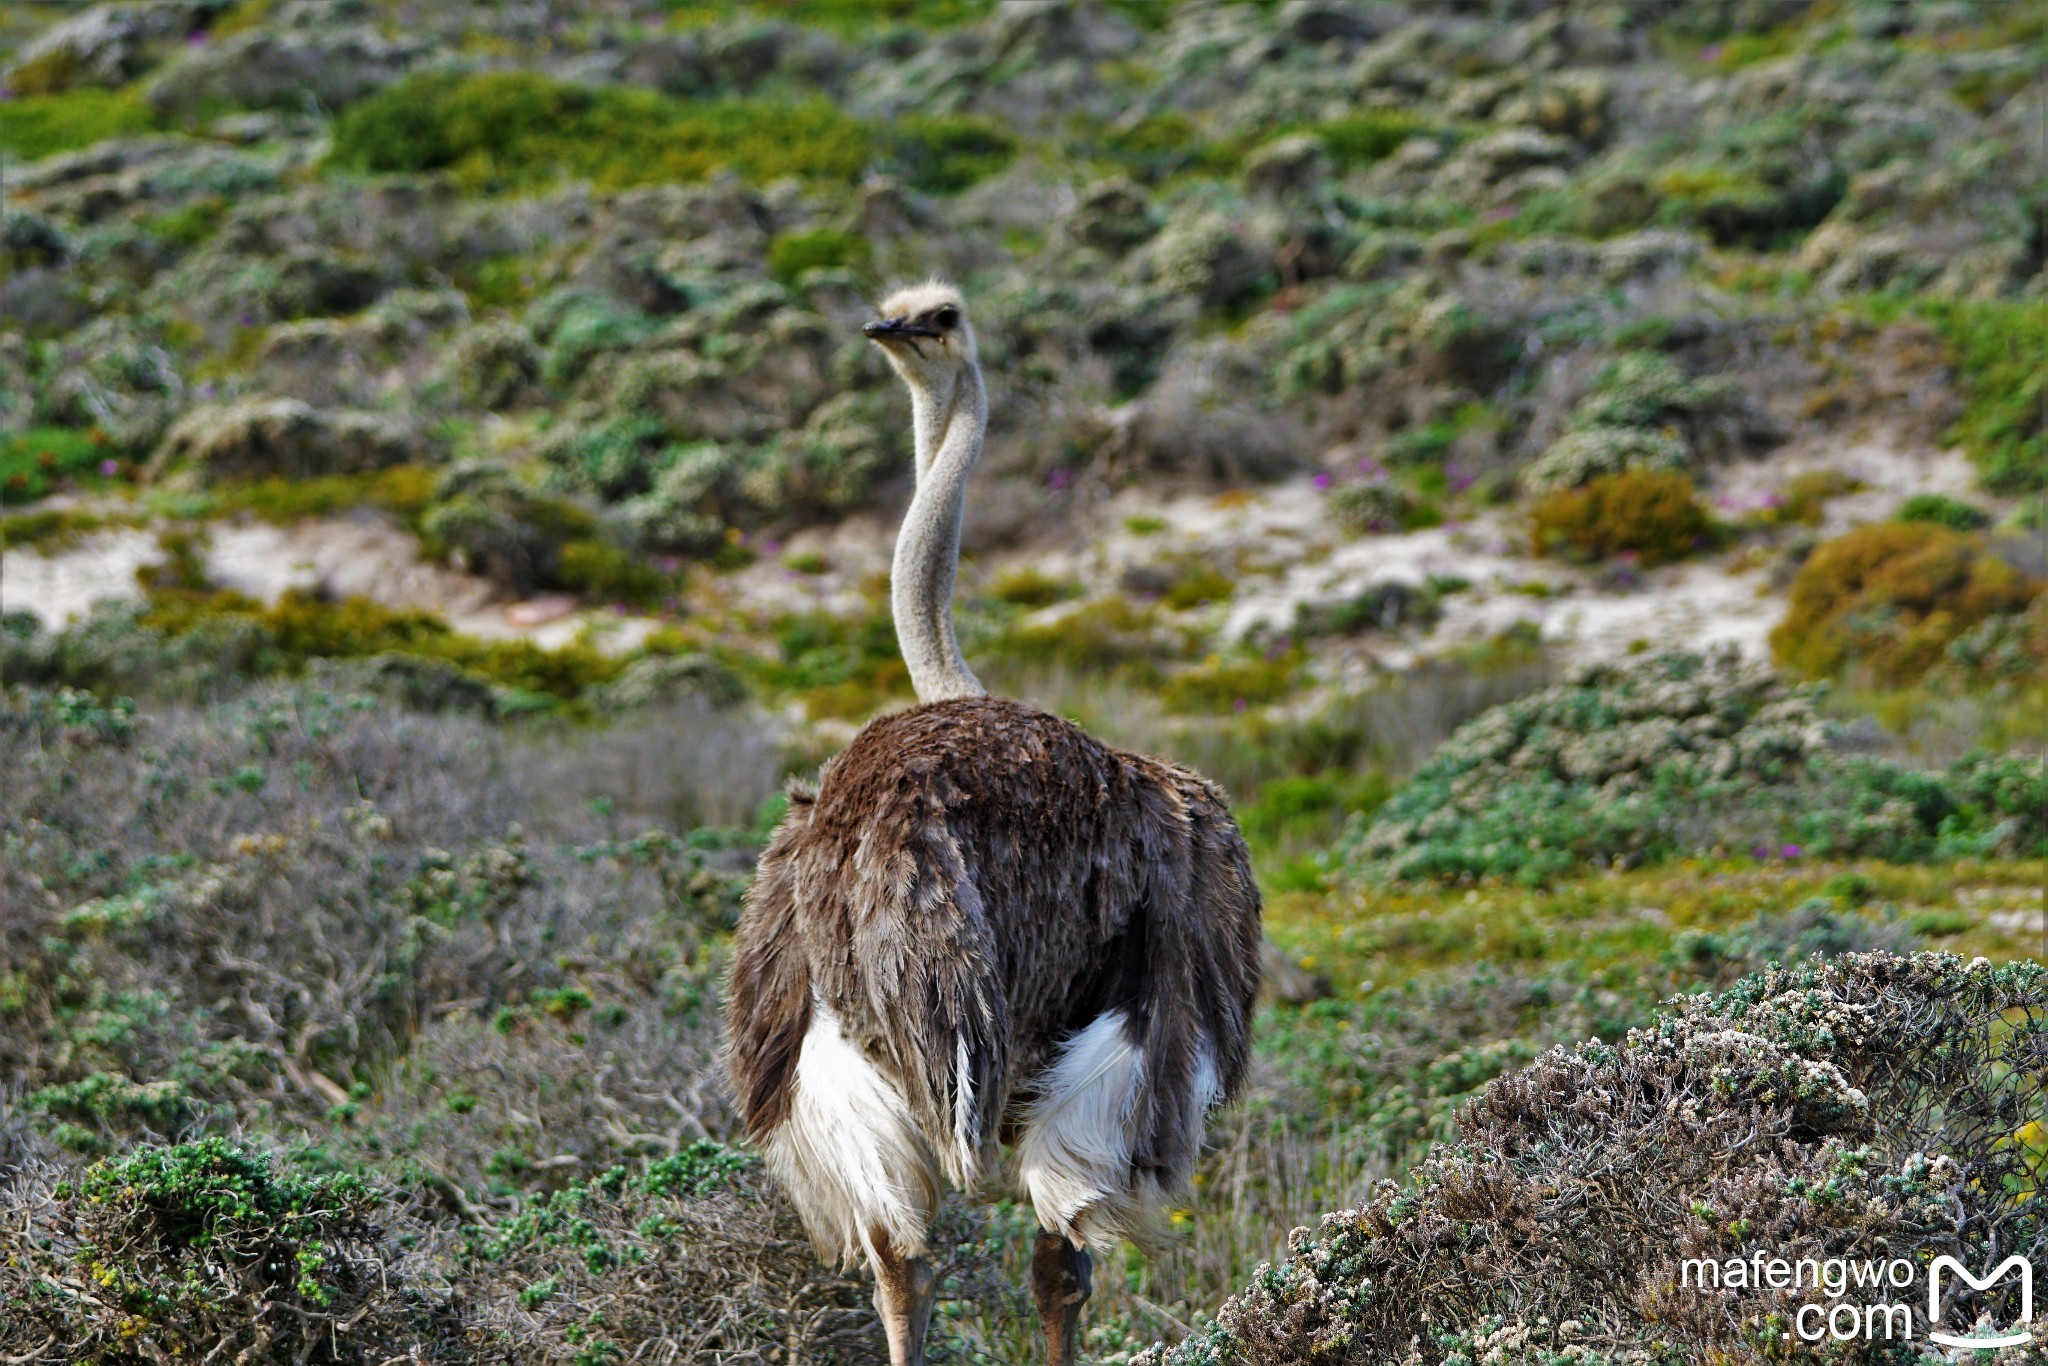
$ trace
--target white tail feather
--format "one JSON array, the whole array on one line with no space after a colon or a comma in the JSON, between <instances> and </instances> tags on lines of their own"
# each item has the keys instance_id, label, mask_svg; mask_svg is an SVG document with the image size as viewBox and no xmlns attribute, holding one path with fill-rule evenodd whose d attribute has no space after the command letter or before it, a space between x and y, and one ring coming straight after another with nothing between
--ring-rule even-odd
<instances>
[{"instance_id":1,"label":"white tail feather","mask_svg":"<svg viewBox=\"0 0 2048 1366\"><path fill-rule=\"evenodd\" d=\"M954 1150L947 1174L954 1184L963 1188L969 1187L978 1179L979 1149L975 1137L973 1076L970 1067L970 1050L963 1032L956 1040L954 1139Z\"/></svg>"},{"instance_id":2,"label":"white tail feather","mask_svg":"<svg viewBox=\"0 0 2048 1366\"><path fill-rule=\"evenodd\" d=\"M917 1130L903 1096L845 1036L837 1017L814 1000L812 1022L802 1044L793 1081L790 1112L763 1143L767 1164L795 1202L820 1257L848 1267L864 1250L872 1260L874 1233L884 1232L896 1254L915 1257L925 1254L925 1228L941 1194L933 1153Z\"/></svg>"},{"instance_id":3,"label":"white tail feather","mask_svg":"<svg viewBox=\"0 0 2048 1366\"><path fill-rule=\"evenodd\" d=\"M1142 1053L1126 1038L1123 1012L1111 1010L1066 1041L1053 1065L1037 1080L1038 1094L1028 1109L1018 1150L1020 1177L1044 1227L1080 1242L1107 1244L1131 1231L1144 1216L1142 1196L1131 1189L1132 1117L1145 1074Z\"/></svg>"}]
</instances>

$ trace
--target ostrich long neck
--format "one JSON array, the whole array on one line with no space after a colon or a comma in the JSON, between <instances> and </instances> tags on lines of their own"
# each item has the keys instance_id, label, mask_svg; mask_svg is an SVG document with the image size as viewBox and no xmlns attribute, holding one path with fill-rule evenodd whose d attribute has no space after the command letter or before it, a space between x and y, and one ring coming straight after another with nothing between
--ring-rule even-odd
<instances>
[{"instance_id":1,"label":"ostrich long neck","mask_svg":"<svg viewBox=\"0 0 2048 1366\"><path fill-rule=\"evenodd\" d=\"M892 608L899 644L920 703L982 694L986 691L964 662L954 630L950 604L956 576L965 486L982 450L987 418L986 398L979 370L971 363L963 369L949 396L913 387L916 476L916 490L899 533L892 569Z\"/></svg>"}]
</instances>

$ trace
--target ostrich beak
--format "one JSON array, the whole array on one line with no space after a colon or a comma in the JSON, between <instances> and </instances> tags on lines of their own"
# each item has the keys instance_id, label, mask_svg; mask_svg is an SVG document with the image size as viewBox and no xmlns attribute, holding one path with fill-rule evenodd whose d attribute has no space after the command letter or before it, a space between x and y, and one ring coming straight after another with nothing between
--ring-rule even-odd
<instances>
[{"instance_id":1,"label":"ostrich beak","mask_svg":"<svg viewBox=\"0 0 2048 1366\"><path fill-rule=\"evenodd\" d=\"M937 330L908 322L901 319L887 319L867 322L862 329L864 336L873 341L910 340L937 338L939 334Z\"/></svg>"}]
</instances>

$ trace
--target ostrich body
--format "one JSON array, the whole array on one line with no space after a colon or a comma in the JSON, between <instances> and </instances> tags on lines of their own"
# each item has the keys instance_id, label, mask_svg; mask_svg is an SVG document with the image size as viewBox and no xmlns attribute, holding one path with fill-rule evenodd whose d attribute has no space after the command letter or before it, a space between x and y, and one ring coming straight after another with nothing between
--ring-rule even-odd
<instances>
[{"instance_id":1,"label":"ostrich body","mask_svg":"<svg viewBox=\"0 0 2048 1366\"><path fill-rule=\"evenodd\" d=\"M816 794L795 791L746 900L728 992L729 1060L742 1118L826 1259L869 1261L894 1366L920 1363L935 1284L925 1258L927 1224L948 1184L968 1190L996 1169L1000 1144L1013 1143L1018 1174L1041 1222L1031 1276L1052 1362L1070 1363L1091 1273L1087 1248L1151 1232L1161 1207L1191 1176L1208 1110L1229 1097L1245 1069L1259 966L1259 903L1244 845L1218 788L1185 767L1107 747L1062 718L985 693L961 657L950 614L965 482L981 452L987 406L962 301L950 287L929 284L891 297L867 329L912 392L918 479L895 553L891 606L920 705L871 721L824 771Z\"/></svg>"}]
</instances>

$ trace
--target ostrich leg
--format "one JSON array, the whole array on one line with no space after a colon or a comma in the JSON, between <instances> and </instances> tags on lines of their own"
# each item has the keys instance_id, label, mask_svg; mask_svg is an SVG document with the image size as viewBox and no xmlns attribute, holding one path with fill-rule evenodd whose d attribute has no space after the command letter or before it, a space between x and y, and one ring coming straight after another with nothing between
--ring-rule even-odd
<instances>
[{"instance_id":1,"label":"ostrich leg","mask_svg":"<svg viewBox=\"0 0 2048 1366\"><path fill-rule=\"evenodd\" d=\"M891 1366L922 1366L929 1323L935 1295L936 1278L925 1258L906 1258L893 1249L885 1234L877 1229L873 1249L873 1267L876 1278L874 1302L888 1339Z\"/></svg>"},{"instance_id":2,"label":"ostrich leg","mask_svg":"<svg viewBox=\"0 0 2048 1366\"><path fill-rule=\"evenodd\" d=\"M1078 1323L1082 1306L1090 1296L1092 1287L1092 1262L1086 1250L1076 1248L1061 1234L1042 1231L1037 1236L1032 1263L1033 1295L1041 1316L1049 1366L1072 1366L1077 1360Z\"/></svg>"}]
</instances>

